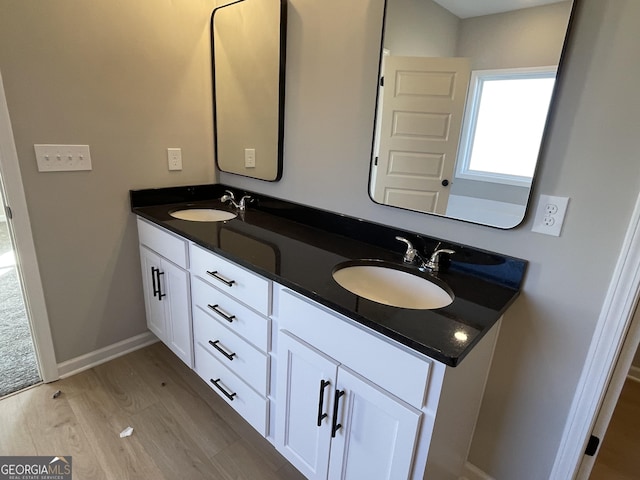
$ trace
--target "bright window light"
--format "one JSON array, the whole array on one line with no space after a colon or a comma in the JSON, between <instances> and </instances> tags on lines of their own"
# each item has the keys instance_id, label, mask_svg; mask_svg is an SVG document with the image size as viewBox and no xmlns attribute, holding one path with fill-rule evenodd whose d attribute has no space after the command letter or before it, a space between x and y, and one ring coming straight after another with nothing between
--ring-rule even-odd
<instances>
[{"instance_id":1,"label":"bright window light","mask_svg":"<svg viewBox=\"0 0 640 480\"><path fill-rule=\"evenodd\" d=\"M481 72L474 72L470 89L469 99L462 136L461 148L462 162L457 176L502 183L521 184L530 183L536 166L540 145L555 81L555 69L534 70L528 69Z\"/></svg>"}]
</instances>

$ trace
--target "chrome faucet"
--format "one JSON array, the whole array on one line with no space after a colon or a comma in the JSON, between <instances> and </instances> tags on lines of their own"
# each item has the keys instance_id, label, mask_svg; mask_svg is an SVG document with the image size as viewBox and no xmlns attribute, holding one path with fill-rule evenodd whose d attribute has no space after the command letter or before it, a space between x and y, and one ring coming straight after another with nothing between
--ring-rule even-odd
<instances>
[{"instance_id":1,"label":"chrome faucet","mask_svg":"<svg viewBox=\"0 0 640 480\"><path fill-rule=\"evenodd\" d=\"M395 239L404 243L407 245L407 249L402 260L406 263L413 263L415 260L415 256L419 256L417 250L413 246L411 242L404 237L396 236Z\"/></svg>"},{"instance_id":2,"label":"chrome faucet","mask_svg":"<svg viewBox=\"0 0 640 480\"><path fill-rule=\"evenodd\" d=\"M220 199L221 203L230 202L237 209L241 211L246 211L246 202L253 200L250 195L246 195L241 198L239 202L236 202L235 197L233 192L229 190L226 190L224 195Z\"/></svg>"},{"instance_id":3,"label":"chrome faucet","mask_svg":"<svg viewBox=\"0 0 640 480\"><path fill-rule=\"evenodd\" d=\"M439 249L441 243L438 243L435 250L427 261L424 260L419 253L413 246L411 242L404 237L396 236L396 240L403 242L407 245L407 249L402 260L406 263L416 263L416 258L420 262L419 269L422 271L438 272L440 269L440 262L441 254L454 254L456 251L449 249Z\"/></svg>"},{"instance_id":4,"label":"chrome faucet","mask_svg":"<svg viewBox=\"0 0 640 480\"><path fill-rule=\"evenodd\" d=\"M423 263L422 267L432 272L438 272L440 269L440 262L441 254L448 254L450 255L455 253L455 251L451 249L440 249L440 243L437 244L435 251L431 255L427 262Z\"/></svg>"}]
</instances>

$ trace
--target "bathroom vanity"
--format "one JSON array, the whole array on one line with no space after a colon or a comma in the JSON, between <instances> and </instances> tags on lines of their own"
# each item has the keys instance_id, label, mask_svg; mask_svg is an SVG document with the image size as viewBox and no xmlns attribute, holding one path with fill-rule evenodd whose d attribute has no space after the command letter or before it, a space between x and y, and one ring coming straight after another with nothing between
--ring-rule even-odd
<instances>
[{"instance_id":1,"label":"bathroom vanity","mask_svg":"<svg viewBox=\"0 0 640 480\"><path fill-rule=\"evenodd\" d=\"M309 479L371 478L458 478L466 459L502 315L518 294L526 266L525 261L443 241L439 247L455 251L436 273L424 273L402 261L406 246L395 237L407 238L424 257L440 245L437 239L238 190L235 197L252 196L243 212L219 201L229 187L219 185L131 191L132 210L137 217L148 328ZM339 285L333 277L336 266L368 258L443 286L454 298L448 306L430 309L403 308L360 297ZM174 218L172 212L204 208L236 215L233 219L204 222Z\"/></svg>"}]
</instances>

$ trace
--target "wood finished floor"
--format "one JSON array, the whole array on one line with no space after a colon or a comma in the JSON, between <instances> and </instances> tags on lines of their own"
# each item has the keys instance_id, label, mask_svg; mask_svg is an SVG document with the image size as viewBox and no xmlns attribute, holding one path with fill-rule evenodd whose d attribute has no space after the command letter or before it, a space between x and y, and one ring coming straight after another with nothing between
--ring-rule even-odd
<instances>
[{"instance_id":1,"label":"wood finished floor","mask_svg":"<svg viewBox=\"0 0 640 480\"><path fill-rule=\"evenodd\" d=\"M595 465L590 476L590 480L636 480L640 478L640 382L627 379L624 386L596 460Z\"/></svg>"},{"instance_id":2,"label":"wood finished floor","mask_svg":"<svg viewBox=\"0 0 640 480\"><path fill-rule=\"evenodd\" d=\"M0 400L0 455L72 455L74 480L130 479L159 480L191 479L252 480L298 480L304 478L263 438L160 342L63 380L35 387ZM121 439L118 434L128 426L132 426L134 430L132 437ZM56 390L63 392L57 399L51 398Z\"/></svg>"}]
</instances>

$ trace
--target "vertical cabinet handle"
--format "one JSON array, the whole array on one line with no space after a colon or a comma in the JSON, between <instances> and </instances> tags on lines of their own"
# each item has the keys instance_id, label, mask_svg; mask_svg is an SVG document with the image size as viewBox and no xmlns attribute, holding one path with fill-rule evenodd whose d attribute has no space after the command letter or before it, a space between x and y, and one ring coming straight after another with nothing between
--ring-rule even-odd
<instances>
[{"instance_id":1,"label":"vertical cabinet handle","mask_svg":"<svg viewBox=\"0 0 640 480\"><path fill-rule=\"evenodd\" d=\"M224 394L230 401L234 401L234 397L238 394L236 392L232 393L230 393L224 388L220 385L220 378L215 379L217 380L211 379L210 378L210 382Z\"/></svg>"},{"instance_id":2,"label":"vertical cabinet handle","mask_svg":"<svg viewBox=\"0 0 640 480\"><path fill-rule=\"evenodd\" d=\"M235 282L236 284L235 280L231 280L224 277L217 272L219 271L206 271L206 273L214 278L230 287L232 287Z\"/></svg>"},{"instance_id":3,"label":"vertical cabinet handle","mask_svg":"<svg viewBox=\"0 0 640 480\"><path fill-rule=\"evenodd\" d=\"M338 415L339 403L340 398L345 395L345 391L336 389L335 392L335 398L333 412L332 438L335 438L337 432L342 426L337 420Z\"/></svg>"},{"instance_id":4,"label":"vertical cabinet handle","mask_svg":"<svg viewBox=\"0 0 640 480\"><path fill-rule=\"evenodd\" d=\"M221 353L228 359L231 361L233 360L236 353L228 353L218 345L220 341L219 340L213 341L209 340L208 343L217 350Z\"/></svg>"},{"instance_id":5,"label":"vertical cabinet handle","mask_svg":"<svg viewBox=\"0 0 640 480\"><path fill-rule=\"evenodd\" d=\"M151 270L152 281L153 291L153 296L156 297L158 293L157 287L156 276L156 267L153 267L152 265Z\"/></svg>"},{"instance_id":6,"label":"vertical cabinet handle","mask_svg":"<svg viewBox=\"0 0 640 480\"><path fill-rule=\"evenodd\" d=\"M322 423L322 420L328 416L328 414L323 412L324 394L326 387L330 385L330 381L325 381L321 379L320 383L319 398L319 402L317 420L317 426L320 427Z\"/></svg>"},{"instance_id":7,"label":"vertical cabinet handle","mask_svg":"<svg viewBox=\"0 0 640 480\"><path fill-rule=\"evenodd\" d=\"M160 275L164 275L164 272L162 272L158 269L156 269L157 281L157 287L158 299L161 301L164 296L165 298L166 294L167 293L162 293L161 286Z\"/></svg>"}]
</instances>

